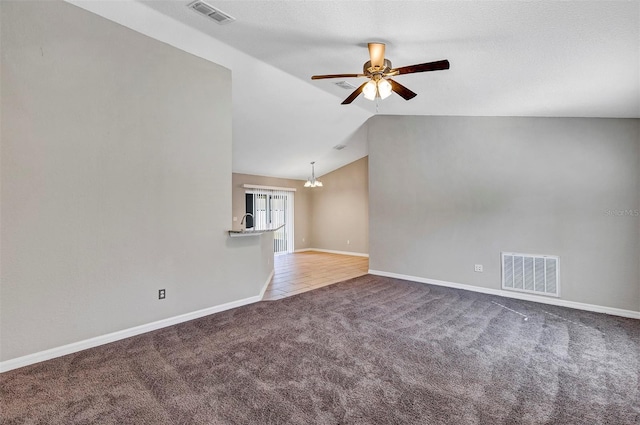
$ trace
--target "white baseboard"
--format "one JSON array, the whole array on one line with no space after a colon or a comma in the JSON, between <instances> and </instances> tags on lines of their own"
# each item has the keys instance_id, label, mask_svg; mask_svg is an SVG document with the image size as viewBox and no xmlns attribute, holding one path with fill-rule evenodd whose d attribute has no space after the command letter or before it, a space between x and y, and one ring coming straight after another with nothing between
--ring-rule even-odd
<instances>
[{"instance_id":1,"label":"white baseboard","mask_svg":"<svg viewBox=\"0 0 640 425\"><path fill-rule=\"evenodd\" d=\"M259 297L261 301L264 297L264 295L269 284L275 273L275 269L272 269L261 290L259 296Z\"/></svg>"},{"instance_id":2,"label":"white baseboard","mask_svg":"<svg viewBox=\"0 0 640 425\"><path fill-rule=\"evenodd\" d=\"M556 298L551 298L530 294L506 291L498 289L487 288L465 284L444 281L388 272L369 269L368 274L400 279L429 284L454 288L516 299L583 310L635 319L640 319L640 311L635 311L570 301Z\"/></svg>"},{"instance_id":3,"label":"white baseboard","mask_svg":"<svg viewBox=\"0 0 640 425\"><path fill-rule=\"evenodd\" d=\"M306 248L304 249L299 249L294 251L295 253L302 252L306 252L310 251L319 252L330 253L334 254L345 255L363 257L369 257L369 253L362 253L346 251L329 250L325 249L313 248Z\"/></svg>"},{"instance_id":4,"label":"white baseboard","mask_svg":"<svg viewBox=\"0 0 640 425\"><path fill-rule=\"evenodd\" d=\"M216 313L261 301L269 283L274 274L273 268L259 295L254 296L207 308L161 320L88 339L16 358L0 362L0 373L70 354L152 331L199 318Z\"/></svg>"}]
</instances>

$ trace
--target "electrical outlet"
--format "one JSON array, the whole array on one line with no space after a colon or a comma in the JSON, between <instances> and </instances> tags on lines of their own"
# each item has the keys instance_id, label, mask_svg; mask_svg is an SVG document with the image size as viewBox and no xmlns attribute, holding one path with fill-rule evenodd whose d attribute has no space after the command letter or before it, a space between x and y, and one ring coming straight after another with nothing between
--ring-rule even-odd
<instances>
[{"instance_id":1,"label":"electrical outlet","mask_svg":"<svg viewBox=\"0 0 640 425\"><path fill-rule=\"evenodd\" d=\"M302 238L302 242L305 242L305 238Z\"/></svg>"},{"instance_id":2,"label":"electrical outlet","mask_svg":"<svg viewBox=\"0 0 640 425\"><path fill-rule=\"evenodd\" d=\"M351 244L350 243L350 240L347 240L347 245Z\"/></svg>"},{"instance_id":3,"label":"electrical outlet","mask_svg":"<svg viewBox=\"0 0 640 425\"><path fill-rule=\"evenodd\" d=\"M237 222L237 217L234 216L233 218L233 222Z\"/></svg>"},{"instance_id":4,"label":"electrical outlet","mask_svg":"<svg viewBox=\"0 0 640 425\"><path fill-rule=\"evenodd\" d=\"M158 299L165 299L166 297L166 290L164 289L160 289L158 292Z\"/></svg>"},{"instance_id":5,"label":"electrical outlet","mask_svg":"<svg viewBox=\"0 0 640 425\"><path fill-rule=\"evenodd\" d=\"M477 264L475 266L475 272L483 272L483 265Z\"/></svg>"}]
</instances>

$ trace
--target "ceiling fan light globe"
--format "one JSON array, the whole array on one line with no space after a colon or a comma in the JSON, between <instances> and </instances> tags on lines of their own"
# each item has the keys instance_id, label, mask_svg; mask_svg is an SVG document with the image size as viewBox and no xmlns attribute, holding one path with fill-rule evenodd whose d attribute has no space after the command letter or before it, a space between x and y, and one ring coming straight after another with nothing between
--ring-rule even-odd
<instances>
[{"instance_id":1,"label":"ceiling fan light globe","mask_svg":"<svg viewBox=\"0 0 640 425\"><path fill-rule=\"evenodd\" d=\"M377 86L378 92L381 99L385 99L391 95L392 91L392 86L386 79L382 78L378 81Z\"/></svg>"},{"instance_id":2,"label":"ceiling fan light globe","mask_svg":"<svg viewBox=\"0 0 640 425\"><path fill-rule=\"evenodd\" d=\"M323 185L321 181L317 181L316 179L315 185L316 183L316 187L322 187Z\"/></svg>"},{"instance_id":3,"label":"ceiling fan light globe","mask_svg":"<svg viewBox=\"0 0 640 425\"><path fill-rule=\"evenodd\" d=\"M307 180L304 185L304 187L311 187L312 185L311 181L309 180Z\"/></svg>"},{"instance_id":4,"label":"ceiling fan light globe","mask_svg":"<svg viewBox=\"0 0 640 425\"><path fill-rule=\"evenodd\" d=\"M365 84L365 85L362 90L364 97L369 100L373 100L376 98L377 92L377 86L375 81L372 80Z\"/></svg>"}]
</instances>

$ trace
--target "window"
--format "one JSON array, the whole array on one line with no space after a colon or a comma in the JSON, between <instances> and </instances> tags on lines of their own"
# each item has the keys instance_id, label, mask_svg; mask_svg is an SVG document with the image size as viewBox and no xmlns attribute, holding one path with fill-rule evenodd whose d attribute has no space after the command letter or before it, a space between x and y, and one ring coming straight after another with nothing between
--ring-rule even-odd
<instances>
[{"instance_id":1,"label":"window","mask_svg":"<svg viewBox=\"0 0 640 425\"><path fill-rule=\"evenodd\" d=\"M286 253L293 252L294 248L293 244L294 212L293 206L294 202L294 191L290 189L276 188L265 188L260 186L246 185L244 186L250 188L245 195L246 212L253 214L253 219L250 215L246 217L246 228L253 228L257 230L278 227L284 224L285 226L274 232L274 253Z\"/></svg>"}]
</instances>

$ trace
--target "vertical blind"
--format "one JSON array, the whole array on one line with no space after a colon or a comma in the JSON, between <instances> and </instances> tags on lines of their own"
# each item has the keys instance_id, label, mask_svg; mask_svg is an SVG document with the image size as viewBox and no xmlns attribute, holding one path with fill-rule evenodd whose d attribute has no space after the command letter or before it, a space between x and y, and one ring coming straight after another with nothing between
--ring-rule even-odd
<instances>
[{"instance_id":1,"label":"vertical blind","mask_svg":"<svg viewBox=\"0 0 640 425\"><path fill-rule=\"evenodd\" d=\"M254 186L247 192L253 195L253 212L254 218L253 223L256 230L273 228L285 225L283 227L274 232L274 253L281 253L293 252L293 242L294 192L290 190L278 189L268 189Z\"/></svg>"}]
</instances>

